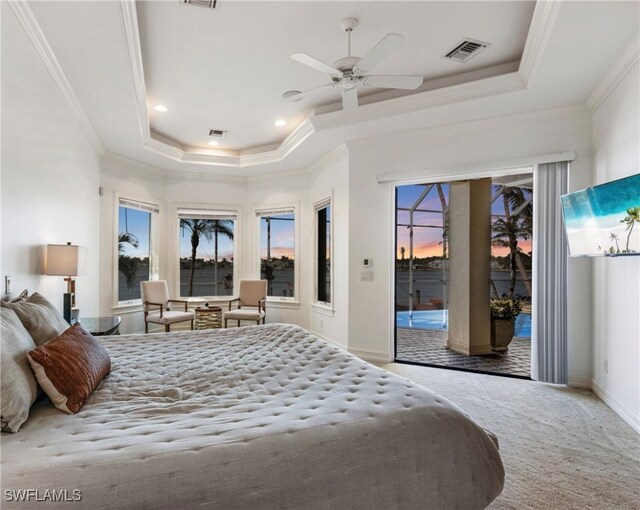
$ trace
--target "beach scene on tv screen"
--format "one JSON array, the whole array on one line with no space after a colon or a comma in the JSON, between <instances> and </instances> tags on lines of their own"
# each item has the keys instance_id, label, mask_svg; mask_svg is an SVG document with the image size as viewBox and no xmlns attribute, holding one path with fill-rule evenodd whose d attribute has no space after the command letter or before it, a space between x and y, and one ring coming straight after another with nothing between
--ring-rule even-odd
<instances>
[{"instance_id":1,"label":"beach scene on tv screen","mask_svg":"<svg viewBox=\"0 0 640 510\"><path fill-rule=\"evenodd\" d=\"M562 203L564 219L571 256L607 256L640 254L640 173L635 175L562 196Z\"/></svg>"}]
</instances>

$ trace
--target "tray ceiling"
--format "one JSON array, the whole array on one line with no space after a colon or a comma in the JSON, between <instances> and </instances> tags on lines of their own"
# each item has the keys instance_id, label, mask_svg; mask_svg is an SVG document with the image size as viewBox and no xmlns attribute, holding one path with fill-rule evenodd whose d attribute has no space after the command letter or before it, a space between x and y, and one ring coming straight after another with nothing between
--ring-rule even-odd
<instances>
[{"instance_id":1,"label":"tray ceiling","mask_svg":"<svg viewBox=\"0 0 640 510\"><path fill-rule=\"evenodd\" d=\"M131 0L9 2L85 130L104 150L166 170L244 176L304 169L340 145L366 139L390 140L403 133L516 114L569 107L586 108L608 91L606 85L637 60L638 2L597 1L591 2L364 2L250 2L222 1L216 11L181 4L178 0L135 2ZM298 103L287 103L280 97L285 90L303 90L325 83L328 77L289 59L290 53L305 52L331 63L346 54L346 38L340 27L341 20L354 15L361 21L353 36L353 54L362 56L388 32L402 33L408 41L374 72L382 74L422 74L426 83L418 91L374 91L362 98L355 114L342 112L338 92L332 89ZM441 56L466 37L492 43L490 47L465 64L445 60ZM209 129L229 130L217 149L206 146ZM163 115L152 110L159 102L169 108ZM276 119L287 120L286 127L273 126Z\"/></svg>"}]
</instances>

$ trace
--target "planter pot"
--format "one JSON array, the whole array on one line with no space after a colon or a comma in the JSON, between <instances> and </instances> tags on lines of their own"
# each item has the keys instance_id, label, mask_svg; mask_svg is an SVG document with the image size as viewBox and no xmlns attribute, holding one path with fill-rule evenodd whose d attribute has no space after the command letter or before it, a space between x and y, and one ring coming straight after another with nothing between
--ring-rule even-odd
<instances>
[{"instance_id":1,"label":"planter pot","mask_svg":"<svg viewBox=\"0 0 640 510\"><path fill-rule=\"evenodd\" d=\"M513 339L514 333L515 319L495 319L491 318L491 346L494 351L501 352L507 351L509 345Z\"/></svg>"}]
</instances>

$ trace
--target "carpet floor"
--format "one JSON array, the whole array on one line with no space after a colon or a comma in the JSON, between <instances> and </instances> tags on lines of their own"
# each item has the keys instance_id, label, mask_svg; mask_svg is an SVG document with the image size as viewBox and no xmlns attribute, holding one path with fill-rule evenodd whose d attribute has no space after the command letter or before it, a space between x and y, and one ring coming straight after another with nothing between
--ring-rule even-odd
<instances>
[{"instance_id":1,"label":"carpet floor","mask_svg":"<svg viewBox=\"0 0 640 510\"><path fill-rule=\"evenodd\" d=\"M392 363L379 366L426 387L457 404L481 426L495 433L499 439L500 451L506 471L504 492L491 504L490 509L545 510L640 510L640 436L596 396L589 391L542 384L531 381Z\"/></svg>"}]
</instances>

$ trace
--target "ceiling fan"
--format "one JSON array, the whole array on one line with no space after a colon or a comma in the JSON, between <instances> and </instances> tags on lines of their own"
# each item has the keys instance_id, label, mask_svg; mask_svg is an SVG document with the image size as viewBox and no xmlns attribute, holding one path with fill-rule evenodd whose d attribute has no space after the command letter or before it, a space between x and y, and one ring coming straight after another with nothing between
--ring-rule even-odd
<instances>
[{"instance_id":1,"label":"ceiling fan","mask_svg":"<svg viewBox=\"0 0 640 510\"><path fill-rule=\"evenodd\" d=\"M423 82L423 76L383 75L372 75L368 74L374 67L380 63L405 42L405 38L401 34L389 33L372 49L362 58L351 55L351 33L358 24L358 18L347 18L342 23L342 29L348 33L348 55L329 65L316 58L304 53L295 53L290 56L293 60L330 75L332 82L303 92L294 90L285 92L283 98L291 102L299 101L309 94L321 89L329 87L333 88L339 86L342 90L343 111L352 112L358 108L358 98L356 86L359 84L366 88L380 88L413 90L419 87Z\"/></svg>"}]
</instances>

